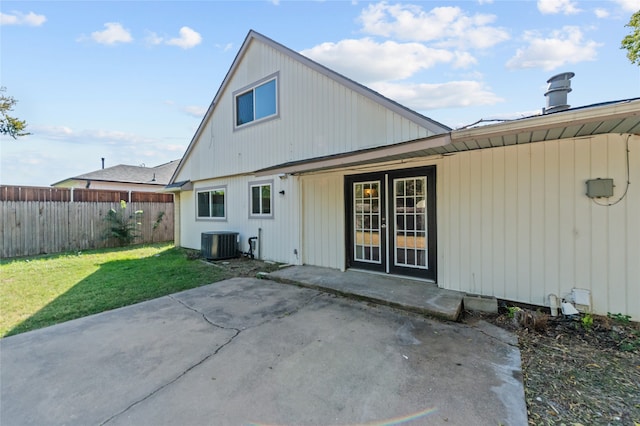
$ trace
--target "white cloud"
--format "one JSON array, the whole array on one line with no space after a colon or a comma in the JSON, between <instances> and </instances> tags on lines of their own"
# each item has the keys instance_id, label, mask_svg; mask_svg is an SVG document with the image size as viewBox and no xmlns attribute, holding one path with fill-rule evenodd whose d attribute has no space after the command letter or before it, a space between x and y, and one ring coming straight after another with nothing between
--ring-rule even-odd
<instances>
[{"instance_id":1,"label":"white cloud","mask_svg":"<svg viewBox=\"0 0 640 426\"><path fill-rule=\"evenodd\" d=\"M64 126L29 125L29 130L33 133L24 144L3 144L0 166L3 184L35 185L48 186L55 182L100 168L100 158L104 157L107 168L118 164L138 165L144 163L149 166L159 165L180 158L186 149L189 140L182 137L177 138L180 142L172 141L170 137L152 138L125 132L87 129L77 130Z\"/></svg>"},{"instance_id":2,"label":"white cloud","mask_svg":"<svg viewBox=\"0 0 640 426\"><path fill-rule=\"evenodd\" d=\"M583 36L582 32L578 27L570 26L566 26L561 30L555 31L547 38L541 37L537 32L526 32L524 37L528 44L526 47L518 49L515 55L506 63L507 67L512 69L527 68L541 68L547 71L569 64L595 60L597 55L597 48L603 44L590 40L583 40Z\"/></svg>"},{"instance_id":3,"label":"white cloud","mask_svg":"<svg viewBox=\"0 0 640 426\"><path fill-rule=\"evenodd\" d=\"M634 13L639 10L640 10L640 0L614 0L622 9L628 12L632 12Z\"/></svg>"},{"instance_id":4,"label":"white cloud","mask_svg":"<svg viewBox=\"0 0 640 426\"><path fill-rule=\"evenodd\" d=\"M145 43L149 45L157 45L162 43L164 39L163 38L163 37L158 36L156 32L147 31L147 35L145 38Z\"/></svg>"},{"instance_id":5,"label":"white cloud","mask_svg":"<svg viewBox=\"0 0 640 426\"><path fill-rule=\"evenodd\" d=\"M173 45L186 49L192 48L196 46L201 43L202 39L201 35L199 33L188 27L184 26L179 31L179 37L170 39L171 40L166 41L166 44Z\"/></svg>"},{"instance_id":6,"label":"white cloud","mask_svg":"<svg viewBox=\"0 0 640 426\"><path fill-rule=\"evenodd\" d=\"M164 44L177 46L186 49L190 49L201 43L202 39L201 35L199 33L188 27L184 26L179 31L179 37L171 38L170 39L163 37L152 31L147 31L147 35L145 38L145 43L150 46Z\"/></svg>"},{"instance_id":7,"label":"white cloud","mask_svg":"<svg viewBox=\"0 0 640 426\"><path fill-rule=\"evenodd\" d=\"M496 21L496 15L482 14L468 15L461 9L457 7L437 7L425 12L420 6L396 4L392 5L383 2L371 5L363 10L359 18L364 33L386 37L393 37L398 39L424 42L429 41L435 43L437 47L456 46L467 49L471 48L486 49L510 38L508 32L502 28L490 25Z\"/></svg>"},{"instance_id":8,"label":"white cloud","mask_svg":"<svg viewBox=\"0 0 640 426\"><path fill-rule=\"evenodd\" d=\"M369 38L359 39L351 39L343 40L337 43L327 42L299 52L302 54L361 83L367 83L382 80L399 80L407 78L419 71L432 67L439 63L447 63L456 60L456 55L446 50L429 48L419 43L400 43L389 41L378 43ZM459 66L472 61L468 56L461 53Z\"/></svg>"},{"instance_id":9,"label":"white cloud","mask_svg":"<svg viewBox=\"0 0 640 426\"><path fill-rule=\"evenodd\" d=\"M606 18L609 16L609 12L605 9L601 8L597 8L594 10L594 14L595 14L597 18Z\"/></svg>"},{"instance_id":10,"label":"white cloud","mask_svg":"<svg viewBox=\"0 0 640 426\"><path fill-rule=\"evenodd\" d=\"M123 27L120 23L113 22L109 22L104 24L106 29L102 31L96 31L91 34L91 39L98 43L108 45L112 45L118 43L128 43L134 40L133 39L129 31Z\"/></svg>"},{"instance_id":11,"label":"white cloud","mask_svg":"<svg viewBox=\"0 0 640 426\"><path fill-rule=\"evenodd\" d=\"M455 51L455 59L453 63L454 68L466 68L478 62L477 59L467 52Z\"/></svg>"},{"instance_id":12,"label":"white cloud","mask_svg":"<svg viewBox=\"0 0 640 426\"><path fill-rule=\"evenodd\" d=\"M571 0L538 0L537 5L539 11L543 14L555 14L562 13L566 15L579 13L581 10L577 6L576 2Z\"/></svg>"},{"instance_id":13,"label":"white cloud","mask_svg":"<svg viewBox=\"0 0 640 426\"><path fill-rule=\"evenodd\" d=\"M157 139L145 137L130 133L119 131L96 129L87 129L78 131L66 126L51 126L36 125L30 126L30 130L33 135L42 138L53 140L85 144L99 143L116 145L119 144L145 144L158 143Z\"/></svg>"},{"instance_id":14,"label":"white cloud","mask_svg":"<svg viewBox=\"0 0 640 426\"><path fill-rule=\"evenodd\" d=\"M58 139L63 138L69 136L73 134L73 130L66 126L46 126L34 125L30 127L30 131L35 135L42 136L51 139Z\"/></svg>"},{"instance_id":15,"label":"white cloud","mask_svg":"<svg viewBox=\"0 0 640 426\"><path fill-rule=\"evenodd\" d=\"M199 106L186 106L182 108L182 111L193 117L202 119L201 118L206 114L207 108Z\"/></svg>"},{"instance_id":16,"label":"white cloud","mask_svg":"<svg viewBox=\"0 0 640 426\"><path fill-rule=\"evenodd\" d=\"M186 146L184 145L171 144L167 144L163 146L167 151L172 152L179 152L181 153L185 151Z\"/></svg>"},{"instance_id":17,"label":"white cloud","mask_svg":"<svg viewBox=\"0 0 640 426\"><path fill-rule=\"evenodd\" d=\"M505 101L495 94L481 82L473 81L453 81L439 84L398 84L383 82L372 84L371 88L388 97L414 110L421 111L444 108L477 106L482 105L491 105Z\"/></svg>"},{"instance_id":18,"label":"white cloud","mask_svg":"<svg viewBox=\"0 0 640 426\"><path fill-rule=\"evenodd\" d=\"M224 52L226 52L232 49L233 47L233 43L228 43L224 45L218 44L216 44L215 47L223 51Z\"/></svg>"},{"instance_id":19,"label":"white cloud","mask_svg":"<svg viewBox=\"0 0 640 426\"><path fill-rule=\"evenodd\" d=\"M45 16L36 14L34 12L30 12L27 14L15 11L10 14L0 13L0 25L17 25L38 26L42 25L47 20Z\"/></svg>"}]
</instances>

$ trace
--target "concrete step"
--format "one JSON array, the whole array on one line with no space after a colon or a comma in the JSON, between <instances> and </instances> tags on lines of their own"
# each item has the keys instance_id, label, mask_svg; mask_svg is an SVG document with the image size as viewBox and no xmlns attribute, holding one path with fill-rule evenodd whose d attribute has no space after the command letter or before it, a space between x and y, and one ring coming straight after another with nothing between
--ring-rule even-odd
<instances>
[{"instance_id":1,"label":"concrete step","mask_svg":"<svg viewBox=\"0 0 640 426\"><path fill-rule=\"evenodd\" d=\"M261 276L273 281L305 287L392 307L403 310L452 321L456 321L460 315L464 293L439 288L436 284L424 281L395 276L353 270L341 271L333 269L310 266L292 266Z\"/></svg>"}]
</instances>

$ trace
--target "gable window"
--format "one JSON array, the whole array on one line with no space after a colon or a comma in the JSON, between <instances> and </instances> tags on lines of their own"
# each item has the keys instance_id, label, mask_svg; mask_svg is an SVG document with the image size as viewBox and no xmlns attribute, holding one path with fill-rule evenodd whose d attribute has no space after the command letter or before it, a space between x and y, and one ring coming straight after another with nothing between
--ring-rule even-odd
<instances>
[{"instance_id":1,"label":"gable window","mask_svg":"<svg viewBox=\"0 0 640 426\"><path fill-rule=\"evenodd\" d=\"M257 121L277 116L277 76L273 76L259 82L234 94L235 106L235 123L236 127L242 126Z\"/></svg>"},{"instance_id":2,"label":"gable window","mask_svg":"<svg viewBox=\"0 0 640 426\"><path fill-rule=\"evenodd\" d=\"M273 217L272 202L272 181L268 182L258 182L250 184L250 217Z\"/></svg>"},{"instance_id":3,"label":"gable window","mask_svg":"<svg viewBox=\"0 0 640 426\"><path fill-rule=\"evenodd\" d=\"M222 219L226 219L226 187L219 187L210 189L198 191L197 194L197 218L201 219L205 218Z\"/></svg>"}]
</instances>

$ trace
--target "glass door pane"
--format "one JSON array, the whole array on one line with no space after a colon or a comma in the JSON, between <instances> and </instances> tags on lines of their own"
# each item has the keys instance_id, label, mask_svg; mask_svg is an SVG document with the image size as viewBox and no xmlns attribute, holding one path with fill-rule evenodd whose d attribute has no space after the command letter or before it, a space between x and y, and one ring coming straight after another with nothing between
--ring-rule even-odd
<instances>
[{"instance_id":1,"label":"glass door pane","mask_svg":"<svg viewBox=\"0 0 640 426\"><path fill-rule=\"evenodd\" d=\"M382 262L381 251L381 214L380 181L370 181L366 182L355 182L353 185L353 234L354 247L353 258L355 261L380 264Z\"/></svg>"},{"instance_id":2,"label":"glass door pane","mask_svg":"<svg viewBox=\"0 0 640 426\"><path fill-rule=\"evenodd\" d=\"M393 208L395 228L395 250L393 254L395 266L423 269L428 269L427 238L426 180L426 176L415 176L417 177L399 178L393 180L394 190L394 204Z\"/></svg>"}]
</instances>

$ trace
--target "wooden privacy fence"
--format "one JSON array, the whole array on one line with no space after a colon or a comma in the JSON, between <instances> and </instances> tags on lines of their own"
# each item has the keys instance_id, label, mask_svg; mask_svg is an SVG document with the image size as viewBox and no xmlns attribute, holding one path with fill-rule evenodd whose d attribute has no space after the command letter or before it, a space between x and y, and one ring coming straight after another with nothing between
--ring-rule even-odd
<instances>
[{"instance_id":1,"label":"wooden privacy fence","mask_svg":"<svg viewBox=\"0 0 640 426\"><path fill-rule=\"evenodd\" d=\"M152 202L173 203L173 195L169 193L162 193L135 191L107 190L76 188L38 187L14 186L0 185L0 201L32 201L87 202L118 202L123 199L126 202Z\"/></svg>"},{"instance_id":2,"label":"wooden privacy fence","mask_svg":"<svg viewBox=\"0 0 640 426\"><path fill-rule=\"evenodd\" d=\"M104 219L110 209L121 211L120 200L107 202L35 201L7 201L4 196L6 193L3 186L0 190L0 250L2 258L7 258L100 248L116 247L120 244L113 238L105 238L109 225ZM137 228L140 237L136 238L134 244L172 241L174 237L174 202L134 202L127 203L125 213L126 217L141 209L144 213L137 219L140 224ZM99 191L118 193L122 191ZM168 194L155 194L165 196Z\"/></svg>"}]
</instances>

